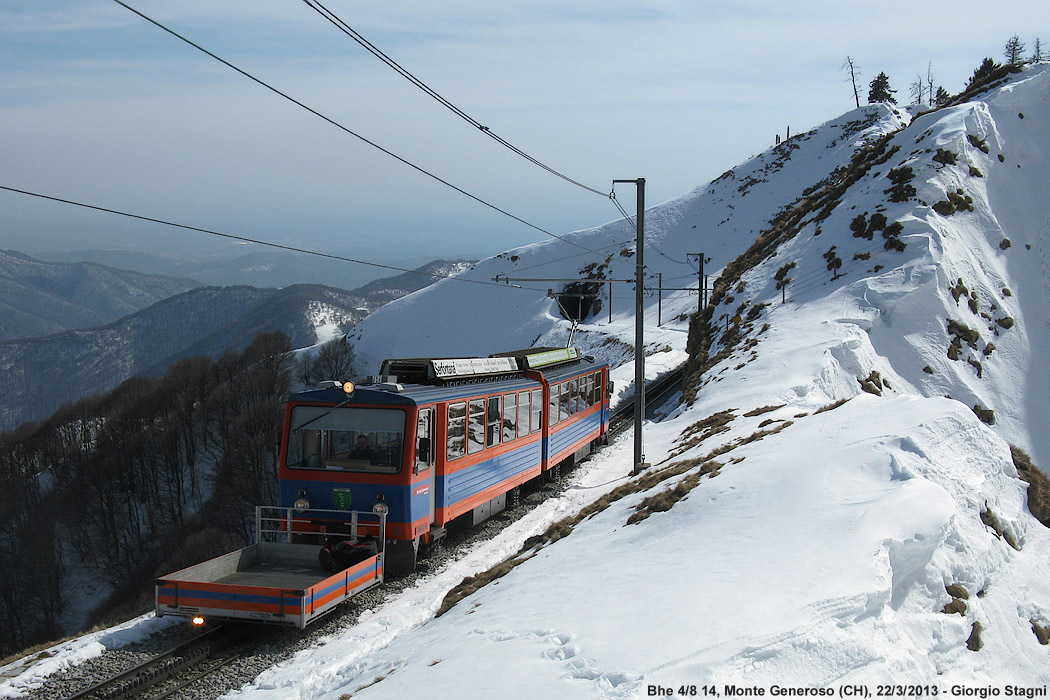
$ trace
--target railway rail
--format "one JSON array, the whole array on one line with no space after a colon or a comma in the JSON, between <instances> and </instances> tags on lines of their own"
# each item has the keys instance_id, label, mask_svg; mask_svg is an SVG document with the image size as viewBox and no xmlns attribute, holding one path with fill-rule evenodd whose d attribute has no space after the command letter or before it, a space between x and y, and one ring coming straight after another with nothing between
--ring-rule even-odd
<instances>
[{"instance_id":1,"label":"railway rail","mask_svg":"<svg viewBox=\"0 0 1050 700\"><path fill-rule=\"evenodd\" d=\"M153 700L174 697L215 697L250 680L264 669L313 644L312 640L354 622L362 610L377 606L384 599L414 585L418 577L440 566L464 547L488 538L550 497L552 488L558 491L569 481L559 479L560 484L546 483L506 512L449 541L435 553L420 572L393 578L385 588L372 591L351 603L345 604L325 622L305 632L290 629L234 623L215 624L207 631L172 647L154 654L130 668L113 674L101 681L63 679L58 685L66 690L51 689L40 696L70 700L115 700L132 697ZM667 373L647 386L647 416L681 389L682 369ZM634 405L629 401L612 412L610 437L631 428ZM202 690L195 692L193 686L210 678L214 691ZM261 660L251 658L266 646L278 647L259 655ZM69 695L69 686L83 688ZM284 644L278 638L287 638Z\"/></svg>"},{"instance_id":2,"label":"railway rail","mask_svg":"<svg viewBox=\"0 0 1050 700\"><path fill-rule=\"evenodd\" d=\"M646 388L646 415L651 416L653 411L664 403L682 389L684 369L679 367L650 382ZM634 413L634 403L632 399L621 403L611 414L610 427L610 437L619 434L631 426Z\"/></svg>"},{"instance_id":3,"label":"railway rail","mask_svg":"<svg viewBox=\"0 0 1050 700\"><path fill-rule=\"evenodd\" d=\"M153 700L168 698L253 651L286 631L247 625L218 624L193 638L152 656L132 667L95 683L84 689L67 696L64 700L120 700L131 697Z\"/></svg>"}]
</instances>

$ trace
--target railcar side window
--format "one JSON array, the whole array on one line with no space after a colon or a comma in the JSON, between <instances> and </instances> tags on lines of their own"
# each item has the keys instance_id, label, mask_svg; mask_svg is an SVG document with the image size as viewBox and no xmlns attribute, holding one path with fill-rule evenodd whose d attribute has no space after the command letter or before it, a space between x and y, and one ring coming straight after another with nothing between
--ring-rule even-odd
<instances>
[{"instance_id":1,"label":"railcar side window","mask_svg":"<svg viewBox=\"0 0 1050 700\"><path fill-rule=\"evenodd\" d=\"M521 392L518 394L517 413L517 437L524 437L529 435L531 406L530 401L531 396L529 392Z\"/></svg>"},{"instance_id":2,"label":"railcar side window","mask_svg":"<svg viewBox=\"0 0 1050 700\"><path fill-rule=\"evenodd\" d=\"M531 392L531 410L532 414L531 423L531 433L536 433L542 431L542 414L543 402L541 389L536 389Z\"/></svg>"},{"instance_id":3,"label":"railcar side window","mask_svg":"<svg viewBox=\"0 0 1050 700\"><path fill-rule=\"evenodd\" d=\"M450 403L448 409L447 456L449 461L462 457L466 454L466 402Z\"/></svg>"},{"instance_id":4,"label":"railcar side window","mask_svg":"<svg viewBox=\"0 0 1050 700\"><path fill-rule=\"evenodd\" d=\"M570 415L576 414L579 410L580 398L579 386L580 382L579 379L572 379L570 385L570 401L569 405Z\"/></svg>"},{"instance_id":5,"label":"railcar side window","mask_svg":"<svg viewBox=\"0 0 1050 700\"><path fill-rule=\"evenodd\" d=\"M406 415L402 410L314 406L294 406L290 418L287 451L287 466L292 469L308 469L396 473L401 467Z\"/></svg>"},{"instance_id":6,"label":"railcar side window","mask_svg":"<svg viewBox=\"0 0 1050 700\"><path fill-rule=\"evenodd\" d=\"M488 417L486 439L486 446L489 447L500 444L502 432L502 421L501 398L497 396L488 398Z\"/></svg>"},{"instance_id":7,"label":"railcar side window","mask_svg":"<svg viewBox=\"0 0 1050 700\"><path fill-rule=\"evenodd\" d=\"M559 410L558 406L560 385L556 383L550 385L550 396L548 406L548 424L551 426L555 425L559 420Z\"/></svg>"},{"instance_id":8,"label":"railcar side window","mask_svg":"<svg viewBox=\"0 0 1050 700\"><path fill-rule=\"evenodd\" d=\"M560 416L559 421L565 420L569 417L570 391L570 382L566 381L561 384L560 402Z\"/></svg>"},{"instance_id":9,"label":"railcar side window","mask_svg":"<svg viewBox=\"0 0 1050 700\"><path fill-rule=\"evenodd\" d=\"M591 374L587 376L586 401L588 406L592 406L596 404L595 397L595 374Z\"/></svg>"},{"instance_id":10,"label":"railcar side window","mask_svg":"<svg viewBox=\"0 0 1050 700\"><path fill-rule=\"evenodd\" d=\"M503 442L515 439L517 431L517 398L515 394L509 394L504 396L504 411L502 424L503 438Z\"/></svg>"},{"instance_id":11,"label":"railcar side window","mask_svg":"<svg viewBox=\"0 0 1050 700\"><path fill-rule=\"evenodd\" d=\"M484 448L485 432L485 399L478 399L469 401L468 412L467 448L468 454L475 454Z\"/></svg>"}]
</instances>

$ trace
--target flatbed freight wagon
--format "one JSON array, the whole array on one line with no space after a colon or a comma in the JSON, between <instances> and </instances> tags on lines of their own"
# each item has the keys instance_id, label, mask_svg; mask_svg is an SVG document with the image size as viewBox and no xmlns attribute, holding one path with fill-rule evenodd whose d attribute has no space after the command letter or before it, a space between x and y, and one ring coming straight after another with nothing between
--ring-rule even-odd
<instances>
[{"instance_id":1,"label":"flatbed freight wagon","mask_svg":"<svg viewBox=\"0 0 1050 700\"><path fill-rule=\"evenodd\" d=\"M295 536L308 521L297 519L291 509L259 507L256 516L256 544L198 564L157 579L155 591L155 612L157 616L172 615L190 618L198 625L208 620L236 620L291 625L301 629L342 602L383 582L385 514L354 511L328 512L326 517L336 517L351 531L350 539L357 539L358 528L378 534L379 552L336 573L322 567L320 561L321 545L296 543ZM273 517L264 517L264 511L277 512Z\"/></svg>"}]
</instances>

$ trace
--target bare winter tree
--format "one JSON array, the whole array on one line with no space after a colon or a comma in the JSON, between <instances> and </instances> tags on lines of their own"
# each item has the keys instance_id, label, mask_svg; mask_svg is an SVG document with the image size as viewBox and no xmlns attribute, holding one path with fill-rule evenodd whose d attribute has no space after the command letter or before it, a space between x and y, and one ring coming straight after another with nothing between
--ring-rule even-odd
<instances>
[{"instance_id":1,"label":"bare winter tree","mask_svg":"<svg viewBox=\"0 0 1050 700\"><path fill-rule=\"evenodd\" d=\"M934 86L934 81L932 73L932 62L928 62L928 66L926 79L927 89L927 94L931 105L936 104Z\"/></svg>"},{"instance_id":2,"label":"bare winter tree","mask_svg":"<svg viewBox=\"0 0 1050 700\"><path fill-rule=\"evenodd\" d=\"M1030 59L1034 62L1042 61L1046 59L1046 55L1042 52L1041 47L1041 43L1039 37L1035 37L1033 53Z\"/></svg>"},{"instance_id":3,"label":"bare winter tree","mask_svg":"<svg viewBox=\"0 0 1050 700\"><path fill-rule=\"evenodd\" d=\"M1023 54L1025 47L1024 42L1020 39L1018 35L1013 35L1006 43L1004 47L1004 54L1008 63L1012 64L1020 62L1023 58Z\"/></svg>"},{"instance_id":4,"label":"bare winter tree","mask_svg":"<svg viewBox=\"0 0 1050 700\"><path fill-rule=\"evenodd\" d=\"M326 380L335 380L340 381L348 379L352 374L354 358L353 347L342 337L336 337L322 345L315 356L311 357L304 356L298 366L299 377L304 384L309 385Z\"/></svg>"},{"instance_id":5,"label":"bare winter tree","mask_svg":"<svg viewBox=\"0 0 1050 700\"><path fill-rule=\"evenodd\" d=\"M859 75L857 68L852 57L847 55L841 67L843 70L848 68L855 98L856 105L859 109L860 104L859 99L859 94L857 82Z\"/></svg>"},{"instance_id":6,"label":"bare winter tree","mask_svg":"<svg viewBox=\"0 0 1050 700\"><path fill-rule=\"evenodd\" d=\"M923 101L923 97L925 93L925 82L921 75L917 74L917 78L909 87L909 92L914 105L921 105Z\"/></svg>"}]
</instances>

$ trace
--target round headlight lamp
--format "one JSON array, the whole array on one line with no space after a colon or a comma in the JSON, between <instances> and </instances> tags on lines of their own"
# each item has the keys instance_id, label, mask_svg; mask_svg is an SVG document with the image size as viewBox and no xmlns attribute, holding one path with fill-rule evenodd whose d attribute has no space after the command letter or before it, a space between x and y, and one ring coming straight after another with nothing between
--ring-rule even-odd
<instances>
[{"instance_id":1,"label":"round headlight lamp","mask_svg":"<svg viewBox=\"0 0 1050 700\"><path fill-rule=\"evenodd\" d=\"M297 512L301 513L310 509L310 504L308 499L307 499L305 490L301 489L298 493L298 498L293 503L293 509Z\"/></svg>"},{"instance_id":2,"label":"round headlight lamp","mask_svg":"<svg viewBox=\"0 0 1050 700\"><path fill-rule=\"evenodd\" d=\"M389 508L385 502L385 495L381 492L376 494L376 501L372 509L375 514L386 514L389 512Z\"/></svg>"}]
</instances>

